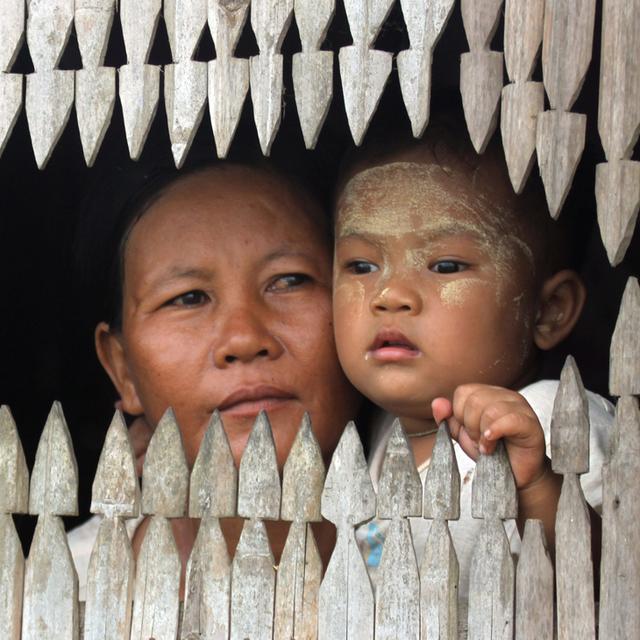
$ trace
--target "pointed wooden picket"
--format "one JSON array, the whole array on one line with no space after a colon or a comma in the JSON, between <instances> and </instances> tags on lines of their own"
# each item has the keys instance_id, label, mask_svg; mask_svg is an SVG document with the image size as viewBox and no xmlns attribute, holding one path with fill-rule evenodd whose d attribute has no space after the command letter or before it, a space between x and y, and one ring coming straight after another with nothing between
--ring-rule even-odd
<instances>
[{"instance_id":1,"label":"pointed wooden picket","mask_svg":"<svg viewBox=\"0 0 640 640\"><path fill-rule=\"evenodd\" d=\"M620 306L620 310L611 341L610 354L609 389L610 393L615 396L634 395L640 395L640 286L637 278L630 277L627 282Z\"/></svg>"},{"instance_id":2,"label":"pointed wooden picket","mask_svg":"<svg viewBox=\"0 0 640 640\"><path fill-rule=\"evenodd\" d=\"M24 454L15 422L8 406L2 405L0 409L0 476L3 480L3 486L0 495L0 513L26 513L28 508L29 476Z\"/></svg>"},{"instance_id":3,"label":"pointed wooden picket","mask_svg":"<svg viewBox=\"0 0 640 640\"><path fill-rule=\"evenodd\" d=\"M333 52L320 50L335 9L335 0L294 0L295 19L298 26L303 51L292 56L292 73L296 105L304 141L307 149L315 148L319 134L328 113L333 93Z\"/></svg>"},{"instance_id":4,"label":"pointed wooden picket","mask_svg":"<svg viewBox=\"0 0 640 640\"><path fill-rule=\"evenodd\" d=\"M19 74L0 73L0 155L2 154L11 135L22 108L23 98L23 76Z\"/></svg>"},{"instance_id":5,"label":"pointed wooden picket","mask_svg":"<svg viewBox=\"0 0 640 640\"><path fill-rule=\"evenodd\" d=\"M436 436L436 440L426 475L423 493L423 517L435 520L458 520L460 515L460 477L448 425L444 420L440 425Z\"/></svg>"},{"instance_id":6,"label":"pointed wooden picket","mask_svg":"<svg viewBox=\"0 0 640 640\"><path fill-rule=\"evenodd\" d=\"M517 495L515 483L503 441L499 441L492 455L481 455L477 462L475 476L472 487L472 517L477 518L488 518L511 519L517 517Z\"/></svg>"},{"instance_id":7,"label":"pointed wooden picket","mask_svg":"<svg viewBox=\"0 0 640 640\"><path fill-rule=\"evenodd\" d=\"M467 127L476 152L483 153L497 125L498 108L503 84L503 53L488 50L500 17L500 9L504 0L462 0L461 7L464 26L470 49L468 53L462 54L460 64L460 88Z\"/></svg>"},{"instance_id":8,"label":"pointed wooden picket","mask_svg":"<svg viewBox=\"0 0 640 640\"><path fill-rule=\"evenodd\" d=\"M322 515L337 526L337 541L320 588L318 628L318 637L328 640L342 640L346 638L353 640L368 640L373 637L374 623L374 600L372 588L365 564L355 539L354 527L372 518L376 512L376 498L361 443L354 423L350 422L345 429L334 453L327 475L321 501Z\"/></svg>"},{"instance_id":9,"label":"pointed wooden picket","mask_svg":"<svg viewBox=\"0 0 640 640\"><path fill-rule=\"evenodd\" d=\"M536 146L540 170L551 215L557 218L566 198L584 148L586 128L586 116L569 112L580 91L591 57L595 15L595 0L545 0L544 34L542 54L543 78L551 109L539 115Z\"/></svg>"},{"instance_id":10,"label":"pointed wooden picket","mask_svg":"<svg viewBox=\"0 0 640 640\"><path fill-rule=\"evenodd\" d=\"M0 155L1 155L10 137L22 107L23 95L23 75L9 73L14 62L24 37L25 25L25 0L5 0L2 7L2 19L0 19Z\"/></svg>"},{"instance_id":11,"label":"pointed wooden picket","mask_svg":"<svg viewBox=\"0 0 640 640\"><path fill-rule=\"evenodd\" d=\"M237 128L242 109L249 87L249 60L232 57L248 15L249 0L241 0L231 3L220 0L208 0L208 22L216 50L216 59L208 62L208 92L210 116L218 158L226 157Z\"/></svg>"},{"instance_id":12,"label":"pointed wooden picket","mask_svg":"<svg viewBox=\"0 0 640 640\"><path fill-rule=\"evenodd\" d=\"M422 136L429 120L431 89L431 68L433 51L443 32L451 14L455 0L438 0L434 2L426 0L401 0L401 6L407 28L410 45L409 49L399 52L397 58L398 75L404 103L410 119L413 134L416 138Z\"/></svg>"},{"instance_id":13,"label":"pointed wooden picket","mask_svg":"<svg viewBox=\"0 0 640 640\"><path fill-rule=\"evenodd\" d=\"M345 0L344 4L354 44L340 49L339 54L339 65L346 112L351 134L357 146L361 144L381 97L392 67L392 54L371 48L393 5L393 0Z\"/></svg>"},{"instance_id":14,"label":"pointed wooden picket","mask_svg":"<svg viewBox=\"0 0 640 640\"><path fill-rule=\"evenodd\" d=\"M506 69L511 82L503 88L501 108L501 130L505 156L511 182L516 193L521 193L534 163L536 143L537 115L544 110L544 88L542 83L529 80L534 70L542 39L544 19L544 0L506 0L505 9L504 45Z\"/></svg>"}]
</instances>

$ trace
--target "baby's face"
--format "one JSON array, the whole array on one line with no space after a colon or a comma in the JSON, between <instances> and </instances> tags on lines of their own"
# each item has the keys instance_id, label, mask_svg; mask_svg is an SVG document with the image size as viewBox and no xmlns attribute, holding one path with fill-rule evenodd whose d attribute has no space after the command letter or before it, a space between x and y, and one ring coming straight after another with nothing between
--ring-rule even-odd
<instances>
[{"instance_id":1,"label":"baby's face","mask_svg":"<svg viewBox=\"0 0 640 640\"><path fill-rule=\"evenodd\" d=\"M234 455L238 462L258 412L264 408L271 419L280 465L284 462L305 410L311 413L314 429L324 452L332 451L345 424L358 407L358 395L345 378L338 364L331 325L331 254L326 238L304 209L305 205L274 178L238 168L228 173L200 173L174 184L135 224L127 242L124 258L123 326L120 336L129 386L120 391L129 413L142 413L155 425L169 405L174 409L181 428L188 458L193 461L212 412L217 408L221 412Z\"/></svg>"},{"instance_id":2,"label":"baby's face","mask_svg":"<svg viewBox=\"0 0 640 640\"><path fill-rule=\"evenodd\" d=\"M430 402L436 397L451 397L457 385L474 382L517 388L531 367L536 299L531 251L522 239L514 235L509 213L477 197L467 181L435 164L399 162L363 170L348 182L338 202L334 270L334 316L337 347L341 364L352 383L368 398L401 418L422 420L431 418Z\"/></svg>"}]
</instances>

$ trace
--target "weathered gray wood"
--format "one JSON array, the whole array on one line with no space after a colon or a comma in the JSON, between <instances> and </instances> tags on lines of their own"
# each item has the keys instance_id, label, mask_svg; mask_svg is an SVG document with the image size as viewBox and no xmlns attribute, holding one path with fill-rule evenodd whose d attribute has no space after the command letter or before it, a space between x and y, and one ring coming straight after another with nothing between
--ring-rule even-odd
<instances>
[{"instance_id":1,"label":"weathered gray wood","mask_svg":"<svg viewBox=\"0 0 640 640\"><path fill-rule=\"evenodd\" d=\"M20 541L17 534L11 514L0 512L0 627L3 631L3 638L10 640L20 640L21 628L24 570L24 558Z\"/></svg>"},{"instance_id":2,"label":"weathered gray wood","mask_svg":"<svg viewBox=\"0 0 640 640\"><path fill-rule=\"evenodd\" d=\"M74 0L27 0L27 42L31 58L36 72L53 70L58 64L68 40L71 30L74 14Z\"/></svg>"},{"instance_id":3,"label":"weathered gray wood","mask_svg":"<svg viewBox=\"0 0 640 640\"><path fill-rule=\"evenodd\" d=\"M529 80L534 70L543 35L544 13L545 0L506 0L505 9L505 27L504 50L506 68L510 79L514 82L521 82Z\"/></svg>"},{"instance_id":4,"label":"weathered gray wood","mask_svg":"<svg viewBox=\"0 0 640 640\"><path fill-rule=\"evenodd\" d=\"M640 395L640 288L637 278L629 278L624 292L616 325L612 337L610 353L609 389L612 396Z\"/></svg>"},{"instance_id":5,"label":"weathered gray wood","mask_svg":"<svg viewBox=\"0 0 640 640\"><path fill-rule=\"evenodd\" d=\"M552 468L557 473L574 473L579 474L586 473L589 469L589 410L588 403L578 368L572 356L568 356L561 373L560 382L556 394L551 422L551 448Z\"/></svg>"},{"instance_id":6,"label":"weathered gray wood","mask_svg":"<svg viewBox=\"0 0 640 640\"><path fill-rule=\"evenodd\" d=\"M163 416L157 426L146 453L143 470L142 491L142 512L146 514L153 514L168 517L180 517L186 514L186 508L189 483L189 471L184 452L180 431L172 410L168 409Z\"/></svg>"},{"instance_id":7,"label":"weathered gray wood","mask_svg":"<svg viewBox=\"0 0 640 640\"><path fill-rule=\"evenodd\" d=\"M236 515L237 486L237 472L227 437L218 410L213 414L202 442L191 473L189 499L189 515L194 518L201 518L206 516L229 517Z\"/></svg>"},{"instance_id":8,"label":"weathered gray wood","mask_svg":"<svg viewBox=\"0 0 640 640\"><path fill-rule=\"evenodd\" d=\"M69 549L62 521L59 517L46 514L39 516L25 568L22 632L22 640L75 640L78 636L78 580Z\"/></svg>"},{"instance_id":9,"label":"weathered gray wood","mask_svg":"<svg viewBox=\"0 0 640 640\"><path fill-rule=\"evenodd\" d=\"M431 88L431 67L433 51L447 23L454 5L454 0L439 0L432 2L425 0L401 0L401 6L407 28L411 48L399 52L397 58L398 74L403 98L411 123L413 135L420 138L423 134L429 119Z\"/></svg>"},{"instance_id":10,"label":"weathered gray wood","mask_svg":"<svg viewBox=\"0 0 640 640\"><path fill-rule=\"evenodd\" d=\"M599 622L599 633L601 638L615 638L621 640L630 640L637 637L640 626L640 609L635 605L640 599L640 531L638 527L640 520L640 502L638 498L640 487L640 413L637 399L630 396L624 396L617 402L616 415L611 441L611 452L609 461L603 466L603 530Z\"/></svg>"},{"instance_id":11,"label":"weathered gray wood","mask_svg":"<svg viewBox=\"0 0 640 640\"><path fill-rule=\"evenodd\" d=\"M23 96L23 76L19 74L0 73L0 155L2 154L7 143L13 131L14 127L22 108Z\"/></svg>"},{"instance_id":12,"label":"weathered gray wood","mask_svg":"<svg viewBox=\"0 0 640 640\"><path fill-rule=\"evenodd\" d=\"M25 21L25 0L4 0L2 7L2 20L0 20L0 72L9 72L14 62L24 37Z\"/></svg>"},{"instance_id":13,"label":"weathered gray wood","mask_svg":"<svg viewBox=\"0 0 640 640\"><path fill-rule=\"evenodd\" d=\"M493 518L508 519L517 517L517 496L515 483L504 444L499 441L493 454L489 455L481 455L477 462L475 477L472 486L472 517L477 518Z\"/></svg>"},{"instance_id":14,"label":"weathered gray wood","mask_svg":"<svg viewBox=\"0 0 640 640\"><path fill-rule=\"evenodd\" d=\"M543 523L538 520L526 520L520 555L516 572L516 639L521 640L553 640L553 596L554 584L553 565L546 547Z\"/></svg>"},{"instance_id":15,"label":"weathered gray wood","mask_svg":"<svg viewBox=\"0 0 640 640\"><path fill-rule=\"evenodd\" d=\"M180 62L192 60L207 20L207 0L164 0L164 17L174 62Z\"/></svg>"},{"instance_id":16,"label":"weathered gray wood","mask_svg":"<svg viewBox=\"0 0 640 640\"><path fill-rule=\"evenodd\" d=\"M249 637L253 640L271 640L272 636L275 592L275 577L274 559L268 540L264 523L260 520L247 520L245 524L237 547L232 566L231 619L230 640L244 640Z\"/></svg>"},{"instance_id":17,"label":"weathered gray wood","mask_svg":"<svg viewBox=\"0 0 640 640\"><path fill-rule=\"evenodd\" d=\"M15 422L8 406L2 405L0 409L0 476L3 482L2 490L0 494L0 513L26 513L28 509L29 476L24 454Z\"/></svg>"},{"instance_id":18,"label":"weathered gray wood","mask_svg":"<svg viewBox=\"0 0 640 640\"><path fill-rule=\"evenodd\" d=\"M231 564L226 544L217 518L205 516L201 519L197 537L187 565L187 569L184 610L180 637L184 640L190 640L195 637L204 640L216 640L229 637L229 619L231 576Z\"/></svg>"},{"instance_id":19,"label":"weathered gray wood","mask_svg":"<svg viewBox=\"0 0 640 640\"><path fill-rule=\"evenodd\" d=\"M75 17L74 24L84 68L95 68L103 65L106 51L115 11L115 0L75 0Z\"/></svg>"},{"instance_id":20,"label":"weathered gray wood","mask_svg":"<svg viewBox=\"0 0 640 640\"><path fill-rule=\"evenodd\" d=\"M131 615L134 581L134 563L131 545L125 526L119 517L104 519L101 523L90 559L87 580L87 589L84 622L84 640L128 640L131 626Z\"/></svg>"},{"instance_id":21,"label":"weathered gray wood","mask_svg":"<svg viewBox=\"0 0 640 640\"><path fill-rule=\"evenodd\" d=\"M330 640L346 638L368 640L373 636L374 620L374 602L371 584L354 535L354 527L374 516L376 511L376 499L361 443L354 422L349 422L344 431L333 455L326 479L321 502L322 515L337 526L337 542L320 588L318 630L319 638Z\"/></svg>"},{"instance_id":22,"label":"weathered gray wood","mask_svg":"<svg viewBox=\"0 0 640 640\"><path fill-rule=\"evenodd\" d=\"M395 419L391 433L387 443L378 485L377 508L379 518L386 519L399 517L420 516L422 509L422 485L416 466L412 450L399 419Z\"/></svg>"},{"instance_id":23,"label":"weathered gray wood","mask_svg":"<svg viewBox=\"0 0 640 640\"><path fill-rule=\"evenodd\" d=\"M468 640L511 640L513 636L514 622L514 568L508 540L505 533L503 523L498 518L491 518L484 521L478 541L472 557L470 572L468 621Z\"/></svg>"},{"instance_id":24,"label":"weathered gray wood","mask_svg":"<svg viewBox=\"0 0 640 640\"><path fill-rule=\"evenodd\" d=\"M122 414L118 410L114 416L107 432L94 479L92 490L91 512L103 514L108 517L138 517L140 505L140 492L136 474L134 456Z\"/></svg>"},{"instance_id":25,"label":"weathered gray wood","mask_svg":"<svg viewBox=\"0 0 640 640\"><path fill-rule=\"evenodd\" d=\"M398 638L419 640L420 636L420 581L417 563L409 522L406 518L396 518L391 521L386 534L380 565L378 582L376 592L375 623L375 637L380 640L394 640Z\"/></svg>"},{"instance_id":26,"label":"weathered gray wood","mask_svg":"<svg viewBox=\"0 0 640 640\"><path fill-rule=\"evenodd\" d=\"M238 515L245 518L278 519L280 511L281 489L276 456L275 445L269 420L265 412L261 411L256 419L240 463L238 487L238 503L237 507Z\"/></svg>"},{"instance_id":27,"label":"weathered gray wood","mask_svg":"<svg viewBox=\"0 0 640 640\"><path fill-rule=\"evenodd\" d=\"M440 425L436 436L436 440L425 478L423 497L423 518L449 520L458 520L460 512L460 477L447 421L443 421Z\"/></svg>"},{"instance_id":28,"label":"weathered gray wood","mask_svg":"<svg viewBox=\"0 0 640 640\"><path fill-rule=\"evenodd\" d=\"M346 112L351 133L356 145L360 145L380 100L392 67L392 54L371 48L376 37L393 4L393 0L346 0L344 4L354 44L339 50L339 65Z\"/></svg>"},{"instance_id":29,"label":"weathered gray wood","mask_svg":"<svg viewBox=\"0 0 640 640\"><path fill-rule=\"evenodd\" d=\"M591 535L589 514L580 483L578 474L565 474L557 512L555 529L556 539L557 630L558 640L587 640L595 638L593 567L591 557Z\"/></svg>"},{"instance_id":30,"label":"weathered gray wood","mask_svg":"<svg viewBox=\"0 0 640 640\"><path fill-rule=\"evenodd\" d=\"M78 515L77 497L78 483L78 472L72 442L60 403L54 402L47 418L38 446L30 484L29 513L33 515L49 514L60 515Z\"/></svg>"},{"instance_id":31,"label":"weathered gray wood","mask_svg":"<svg viewBox=\"0 0 640 640\"><path fill-rule=\"evenodd\" d=\"M483 153L497 125L498 108L503 84L503 53L488 50L498 23L503 0L462 0L461 7L464 27L471 52L461 55L460 84L464 113L473 146L478 153Z\"/></svg>"},{"instance_id":32,"label":"weathered gray wood","mask_svg":"<svg viewBox=\"0 0 640 640\"><path fill-rule=\"evenodd\" d=\"M458 636L458 600L459 566L454 546L446 522L440 519L433 521L430 527L420 568L421 640L456 640Z\"/></svg>"},{"instance_id":33,"label":"weathered gray wood","mask_svg":"<svg viewBox=\"0 0 640 640\"><path fill-rule=\"evenodd\" d=\"M128 63L133 64L141 64L146 63L154 40L160 14L162 0L119 0L119 12Z\"/></svg>"},{"instance_id":34,"label":"weathered gray wood","mask_svg":"<svg viewBox=\"0 0 640 640\"><path fill-rule=\"evenodd\" d=\"M165 517L153 516L151 520L143 541L138 558L135 582L133 615L132 619L131 640L175 640L178 629L179 601L179 584L181 568L180 560L169 522Z\"/></svg>"}]
</instances>

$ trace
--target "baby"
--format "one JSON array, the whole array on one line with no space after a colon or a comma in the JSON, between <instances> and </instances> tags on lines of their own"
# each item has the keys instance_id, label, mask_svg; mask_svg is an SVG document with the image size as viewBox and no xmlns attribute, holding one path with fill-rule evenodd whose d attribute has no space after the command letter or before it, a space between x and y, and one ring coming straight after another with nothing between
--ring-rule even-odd
<instances>
[{"instance_id":1,"label":"baby","mask_svg":"<svg viewBox=\"0 0 640 640\"><path fill-rule=\"evenodd\" d=\"M410 441L423 481L440 420L448 419L462 476L462 517L451 528L461 567L461 593L466 593L470 558L480 521L470 520L470 483L478 454L492 452L500 439L504 440L517 486L520 526L527 517L543 520L548 541L553 545L555 515L562 479L552 472L545 443L557 382L534 383L540 353L554 348L571 332L582 310L586 291L576 272L570 269L560 233L548 215L542 196L532 190L523 197L513 195L500 153L493 147L480 157L461 143L459 134L443 125L436 125L421 143L370 153L346 175L338 194L335 222L334 319L338 356L348 378L365 396L391 414L380 432L372 434L371 475L377 480L393 415L399 417ZM595 507L600 503L598 477L610 411L604 400L591 394L592 442L592 477L585 482L585 493ZM380 557L384 523L372 522L359 530L368 564L375 567ZM411 522L419 560L429 524L419 517ZM509 535L516 529L510 522Z\"/></svg>"}]
</instances>

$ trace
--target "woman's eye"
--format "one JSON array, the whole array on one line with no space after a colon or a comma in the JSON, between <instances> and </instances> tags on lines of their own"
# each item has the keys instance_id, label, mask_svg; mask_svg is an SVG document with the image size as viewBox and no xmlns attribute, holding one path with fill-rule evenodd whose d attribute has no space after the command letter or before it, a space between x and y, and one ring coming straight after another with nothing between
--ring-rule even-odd
<instances>
[{"instance_id":1,"label":"woman's eye","mask_svg":"<svg viewBox=\"0 0 640 640\"><path fill-rule=\"evenodd\" d=\"M355 260L350 262L346 266L347 270L352 273L358 275L363 275L375 272L379 270L378 266L368 261L364 260Z\"/></svg>"},{"instance_id":2,"label":"woman's eye","mask_svg":"<svg viewBox=\"0 0 640 640\"><path fill-rule=\"evenodd\" d=\"M440 260L431 265L430 270L437 273L442 274L451 274L460 272L466 270L468 267L468 265L462 262L454 260Z\"/></svg>"},{"instance_id":3,"label":"woman's eye","mask_svg":"<svg viewBox=\"0 0 640 640\"><path fill-rule=\"evenodd\" d=\"M175 297L168 301L166 305L170 306L191 307L200 305L208 300L207 294L201 290L192 290Z\"/></svg>"},{"instance_id":4,"label":"woman's eye","mask_svg":"<svg viewBox=\"0 0 640 640\"><path fill-rule=\"evenodd\" d=\"M309 275L301 273L292 273L278 276L274 279L273 279L268 288L269 291L285 291L296 288L307 282L311 281L311 277Z\"/></svg>"}]
</instances>

